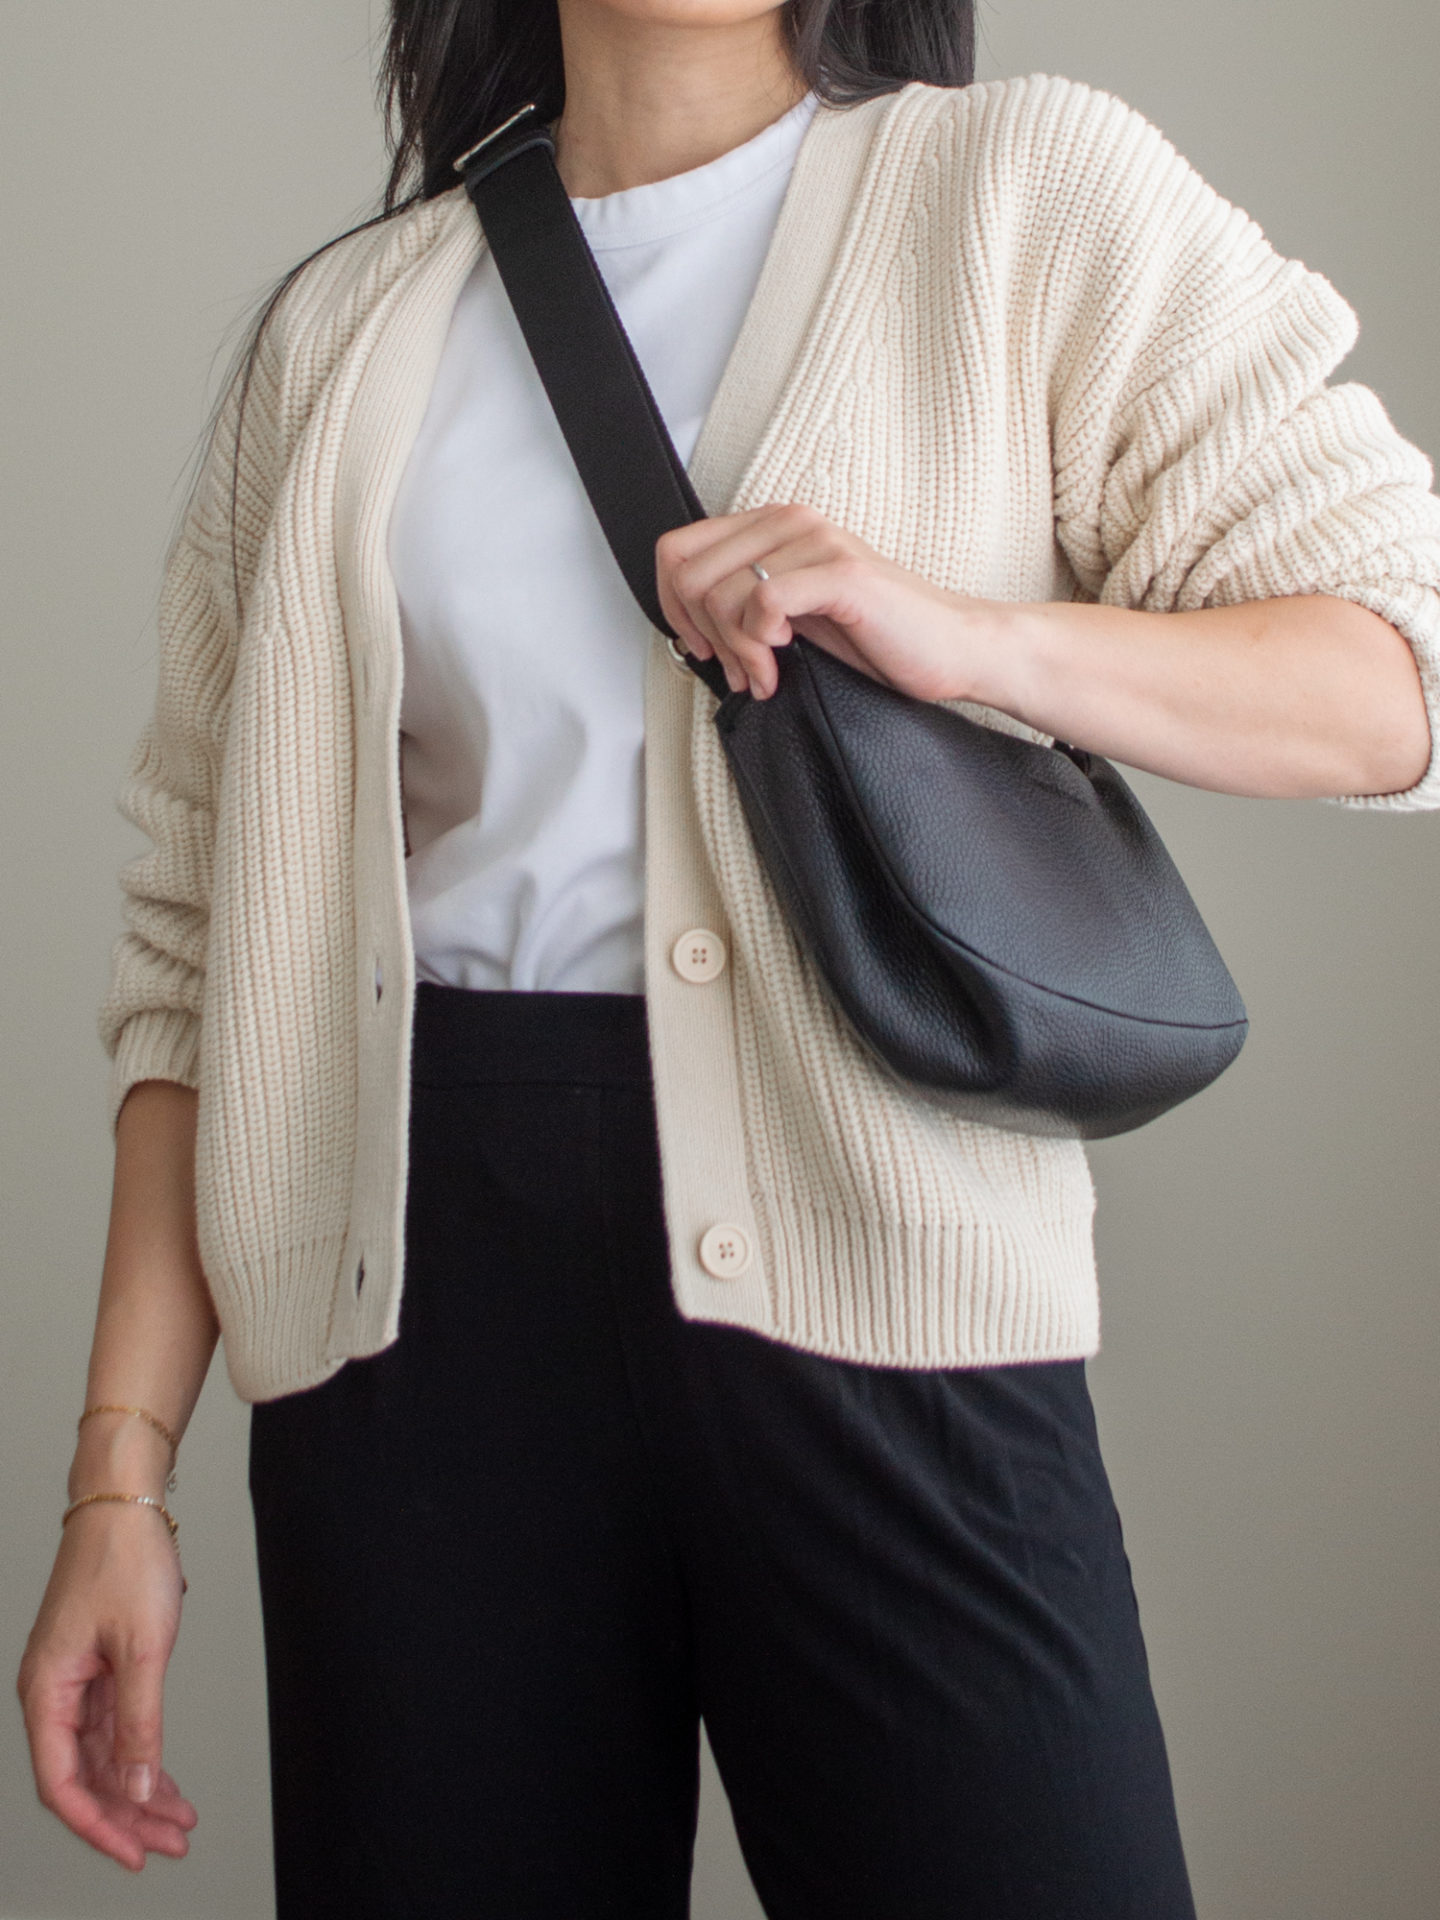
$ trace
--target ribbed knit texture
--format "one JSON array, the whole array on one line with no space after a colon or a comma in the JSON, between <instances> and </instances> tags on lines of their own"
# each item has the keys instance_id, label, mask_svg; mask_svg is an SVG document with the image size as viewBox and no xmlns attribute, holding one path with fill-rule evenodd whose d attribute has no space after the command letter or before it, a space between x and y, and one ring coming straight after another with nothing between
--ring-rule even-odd
<instances>
[{"instance_id":1,"label":"ribbed knit texture","mask_svg":"<svg viewBox=\"0 0 1440 1920\"><path fill-rule=\"evenodd\" d=\"M1429 466L1366 388L1325 383L1356 337L1355 316L1326 280L1275 254L1254 224L1211 191L1148 123L1109 95L1041 76L952 92L917 86L811 124L761 282L691 466L710 510L805 500L897 561L952 589L1014 601L1077 597L1163 612L1320 591L1356 600L1395 624L1414 647L1432 719L1440 708L1440 512ZM399 623L384 556L388 515L457 296L482 242L460 190L337 245L299 277L267 333L246 401L236 470L237 395L231 395L166 580L157 712L139 744L121 805L155 843L124 875L128 916L101 1025L115 1056L114 1109L138 1079L167 1078L202 1090L197 1185L201 1247L237 1391L254 1400L301 1388L394 1338L400 1326L411 986L398 779ZM657 639L647 693L647 989L675 1287L681 1309L833 1355L902 1366L991 1364L1086 1355L1098 1344L1089 1176L1079 1147L957 1122L915 1098L875 1067L831 1011L781 918L752 849L710 720L711 696L668 664ZM695 925L724 934L731 964L711 986L679 982L667 960L674 938ZM710 1278L696 1251L705 1228L723 1222L749 1235L756 1258L738 1279ZM1440 805L1440 768L1407 793L1351 801L1399 809Z\"/></svg>"}]
</instances>

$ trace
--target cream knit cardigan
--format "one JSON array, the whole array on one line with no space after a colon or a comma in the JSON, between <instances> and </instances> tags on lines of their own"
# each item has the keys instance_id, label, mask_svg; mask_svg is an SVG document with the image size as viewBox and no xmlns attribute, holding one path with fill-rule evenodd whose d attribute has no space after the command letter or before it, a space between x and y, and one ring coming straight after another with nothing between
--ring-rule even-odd
<instances>
[{"instance_id":1,"label":"cream knit cardigan","mask_svg":"<svg viewBox=\"0 0 1440 1920\"><path fill-rule=\"evenodd\" d=\"M1082 85L1040 76L952 91L917 85L857 108L819 111L806 138L758 289L691 465L710 510L802 500L947 589L1011 600L1083 597L1162 612L1321 590L1360 602L1396 625L1416 650L1432 715L1440 698L1440 516L1428 466L1366 388L1323 384L1356 339L1354 315L1324 279L1281 257L1131 109ZM201 1251L238 1393L258 1400L305 1388L400 1332L412 989L397 748L402 651L386 545L392 501L431 386L452 306L483 245L459 188L335 245L301 275L268 327L242 413L232 392L166 577L158 699L120 803L154 845L125 871L126 917L101 1026L114 1056L113 1103L146 1077L200 1088L197 1200ZM670 663L656 635L647 687L647 992L674 1284L680 1310L834 1356L898 1366L969 1366L1089 1355L1099 1340L1089 1176L1081 1147L956 1121L915 1098L876 1069L828 1008L762 877L709 720L712 696ZM730 962L717 981L691 985L669 963L676 936L699 927L722 934ZM714 1279L699 1254L717 1224L745 1236L748 1269ZM1440 805L1435 765L1413 791L1356 805Z\"/></svg>"}]
</instances>

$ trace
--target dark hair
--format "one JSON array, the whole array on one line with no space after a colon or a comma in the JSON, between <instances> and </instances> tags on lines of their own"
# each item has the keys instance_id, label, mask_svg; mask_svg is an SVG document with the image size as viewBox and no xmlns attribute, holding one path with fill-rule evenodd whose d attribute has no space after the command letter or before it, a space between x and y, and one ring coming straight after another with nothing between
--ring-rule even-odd
<instances>
[{"instance_id":1,"label":"dark hair","mask_svg":"<svg viewBox=\"0 0 1440 1920\"><path fill-rule=\"evenodd\" d=\"M548 120L558 117L564 105L564 77L556 0L393 0L381 80L392 138L393 166L385 200L387 210L437 195L456 183L451 163L488 130L527 102L534 101ZM967 86L974 77L974 0L785 0L782 29L798 72L818 95L831 104L852 103L892 91L915 79L942 86Z\"/></svg>"},{"instance_id":2,"label":"dark hair","mask_svg":"<svg viewBox=\"0 0 1440 1920\"><path fill-rule=\"evenodd\" d=\"M556 0L391 0L391 20L379 77L393 158L381 212L320 247L287 273L250 326L239 357L239 409L231 487L232 535L238 512L239 440L261 340L280 301L301 271L339 242L457 184L452 162L510 113L532 100L549 120L560 116L564 102L563 58ZM782 30L798 73L821 99L835 106L877 97L917 80L948 88L969 85L974 76L975 0L783 0ZM238 559L231 543L237 606L240 599Z\"/></svg>"}]
</instances>

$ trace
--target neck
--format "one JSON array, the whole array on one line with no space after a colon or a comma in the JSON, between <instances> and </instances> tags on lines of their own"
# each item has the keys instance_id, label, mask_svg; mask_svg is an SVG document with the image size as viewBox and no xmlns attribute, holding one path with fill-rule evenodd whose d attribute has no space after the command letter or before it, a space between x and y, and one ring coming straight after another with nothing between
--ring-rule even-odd
<instances>
[{"instance_id":1,"label":"neck","mask_svg":"<svg viewBox=\"0 0 1440 1920\"><path fill-rule=\"evenodd\" d=\"M559 0L567 101L555 129L557 166L568 193L578 197L594 197L663 179L705 164L755 136L799 101L805 90L781 37L779 7L741 23L684 25L639 20L589 0Z\"/></svg>"}]
</instances>

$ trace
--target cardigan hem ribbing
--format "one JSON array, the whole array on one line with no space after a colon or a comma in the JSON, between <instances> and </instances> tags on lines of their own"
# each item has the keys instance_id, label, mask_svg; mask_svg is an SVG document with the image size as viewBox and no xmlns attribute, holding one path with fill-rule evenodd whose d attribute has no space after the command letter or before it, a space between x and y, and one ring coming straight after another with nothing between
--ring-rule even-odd
<instances>
[{"instance_id":1,"label":"cardigan hem ribbing","mask_svg":"<svg viewBox=\"0 0 1440 1920\"><path fill-rule=\"evenodd\" d=\"M990 1226L977 1233L949 1221L929 1225L860 1223L836 1213L812 1212L764 1222L773 1234L770 1263L775 1311L771 1324L746 1328L761 1337L847 1362L905 1370L1031 1364L1092 1357L1100 1348L1099 1301L1086 1221L1026 1235ZM217 1262L227 1277L216 1308L233 1331L225 1341L225 1360L235 1392L246 1401L260 1402L319 1385L348 1361L382 1352L390 1339L339 1346L329 1315L318 1316L300 1302L315 1304L340 1265L343 1234L268 1249L244 1272ZM258 1319L242 1312L246 1295L273 1288L277 1275L289 1283L280 1292L293 1308ZM725 1298L724 1283L711 1283L711 1303L687 1302L687 1319L735 1325L731 1316L715 1310ZM854 1277L843 1294L826 1284L838 1269ZM296 1367L297 1352L316 1356Z\"/></svg>"}]
</instances>

